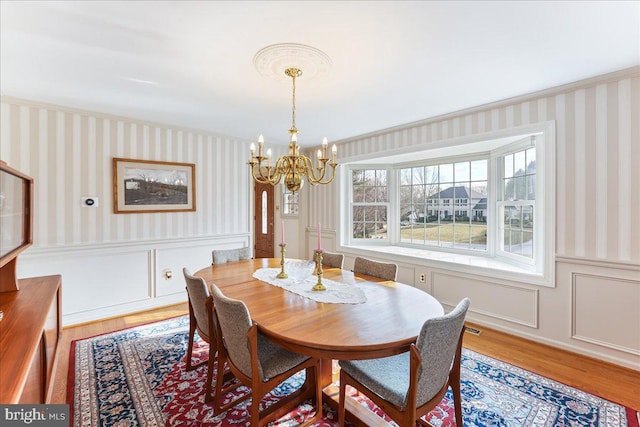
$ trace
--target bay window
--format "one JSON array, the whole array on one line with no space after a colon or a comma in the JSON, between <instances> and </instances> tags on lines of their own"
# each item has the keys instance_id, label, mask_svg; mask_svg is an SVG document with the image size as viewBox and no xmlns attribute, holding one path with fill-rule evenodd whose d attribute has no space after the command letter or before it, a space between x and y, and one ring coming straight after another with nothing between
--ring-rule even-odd
<instances>
[{"instance_id":1,"label":"bay window","mask_svg":"<svg viewBox=\"0 0 640 427\"><path fill-rule=\"evenodd\" d=\"M553 274L554 229L553 130L547 127L545 131L473 144L460 148L392 156L359 162L346 163L349 183L342 194L348 197L349 209L342 218L349 222L350 235L342 235L342 245L375 250L405 256L442 260L436 252L450 252L461 256L449 257L469 265L495 266L498 270L529 273L548 285ZM492 263L480 262L480 258L490 259ZM464 254L472 258L464 262Z\"/></svg>"}]
</instances>

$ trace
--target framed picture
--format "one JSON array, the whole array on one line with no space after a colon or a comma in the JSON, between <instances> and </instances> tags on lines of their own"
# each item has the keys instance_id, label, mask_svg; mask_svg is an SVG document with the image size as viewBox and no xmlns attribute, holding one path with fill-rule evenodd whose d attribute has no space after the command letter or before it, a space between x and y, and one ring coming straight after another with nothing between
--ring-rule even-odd
<instances>
[{"instance_id":1,"label":"framed picture","mask_svg":"<svg viewBox=\"0 0 640 427\"><path fill-rule=\"evenodd\" d=\"M195 164L113 158L114 200L114 213L184 212L183 211L196 211L195 184Z\"/></svg>"}]
</instances>

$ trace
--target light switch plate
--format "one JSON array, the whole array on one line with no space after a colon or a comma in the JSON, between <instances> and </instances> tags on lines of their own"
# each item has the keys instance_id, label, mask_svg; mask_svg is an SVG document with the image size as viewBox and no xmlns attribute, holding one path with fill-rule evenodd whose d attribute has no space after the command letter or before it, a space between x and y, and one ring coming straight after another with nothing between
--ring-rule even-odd
<instances>
[{"instance_id":1,"label":"light switch plate","mask_svg":"<svg viewBox=\"0 0 640 427\"><path fill-rule=\"evenodd\" d=\"M99 206L99 201L98 197L90 196L92 197L82 197L81 199L81 203L82 207L89 207L94 208Z\"/></svg>"}]
</instances>

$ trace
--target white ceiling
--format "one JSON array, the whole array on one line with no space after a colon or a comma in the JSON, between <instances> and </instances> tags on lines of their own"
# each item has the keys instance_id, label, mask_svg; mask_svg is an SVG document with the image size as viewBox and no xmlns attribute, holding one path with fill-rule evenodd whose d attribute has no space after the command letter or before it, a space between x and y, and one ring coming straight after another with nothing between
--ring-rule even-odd
<instances>
[{"instance_id":1,"label":"white ceiling","mask_svg":"<svg viewBox=\"0 0 640 427\"><path fill-rule=\"evenodd\" d=\"M297 123L301 146L317 145L324 135L334 141L527 93L640 64L640 1L585 1L497 1L451 2L429 1L299 1L200 2L180 1L68 1L27 2L1 1L0 90L5 95L197 129L254 140L263 132L267 143L286 143L291 119L291 82L269 80L255 70L252 57L263 47L277 43L301 43L320 49L333 60L332 72L322 79L305 80L304 75L297 80Z\"/></svg>"}]
</instances>

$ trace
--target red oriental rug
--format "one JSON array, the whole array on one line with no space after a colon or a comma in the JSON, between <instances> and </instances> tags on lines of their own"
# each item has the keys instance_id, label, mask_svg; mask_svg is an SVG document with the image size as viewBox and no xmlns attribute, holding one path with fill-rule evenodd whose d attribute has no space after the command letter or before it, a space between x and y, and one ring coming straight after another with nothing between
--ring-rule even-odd
<instances>
[{"instance_id":1,"label":"red oriental rug","mask_svg":"<svg viewBox=\"0 0 640 427\"><path fill-rule=\"evenodd\" d=\"M203 395L207 366L185 373L185 355L187 344L188 316L176 318L73 342L71 346L68 401L71 406L73 427L104 426L193 426L212 427L249 426L247 407L250 401L246 401L218 416L213 415L211 405L205 404ZM574 427L581 426L604 427L640 427L636 411L488 357L465 349L462 364L462 400L464 425L468 427ZM449 394L439 406L427 415L426 419L437 427L454 426L453 406ZM272 391L260 404L269 405L296 389L303 383L305 375L301 372ZM295 426L312 414L313 406L304 404L279 420L273 426L282 427ZM336 413L325 406L322 419L316 426L337 426ZM200 340L196 345L197 359L206 360L208 352L208 345ZM366 398L358 396L358 401L388 421L387 417ZM248 389L240 387L235 393L247 393Z\"/></svg>"}]
</instances>

